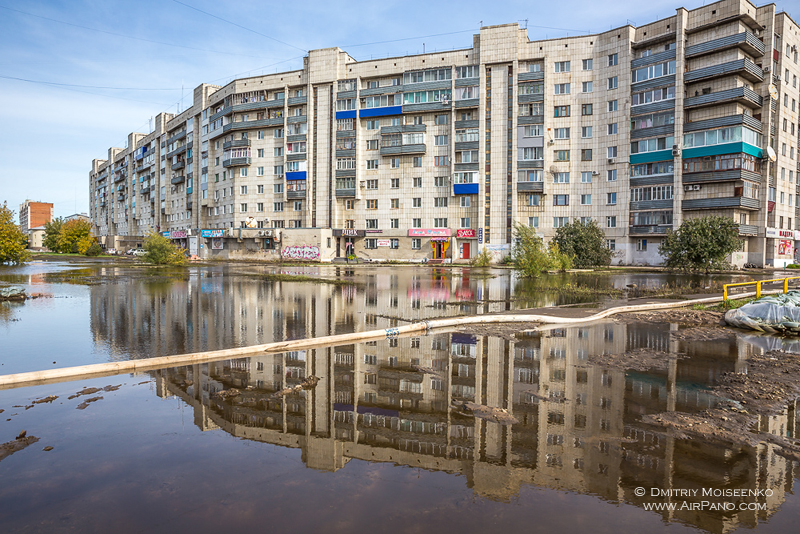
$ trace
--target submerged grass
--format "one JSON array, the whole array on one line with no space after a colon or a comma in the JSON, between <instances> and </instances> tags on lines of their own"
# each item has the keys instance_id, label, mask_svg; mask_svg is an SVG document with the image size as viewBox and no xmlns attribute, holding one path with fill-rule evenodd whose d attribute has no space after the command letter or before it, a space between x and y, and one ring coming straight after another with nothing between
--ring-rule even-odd
<instances>
[{"instance_id":1,"label":"submerged grass","mask_svg":"<svg viewBox=\"0 0 800 534\"><path fill-rule=\"evenodd\" d=\"M364 285L359 282L351 280L332 279L303 275L298 275L278 273L268 273L266 274L256 275L257 278L269 281L294 282L300 282L322 284L326 284L338 286L353 286Z\"/></svg>"}]
</instances>

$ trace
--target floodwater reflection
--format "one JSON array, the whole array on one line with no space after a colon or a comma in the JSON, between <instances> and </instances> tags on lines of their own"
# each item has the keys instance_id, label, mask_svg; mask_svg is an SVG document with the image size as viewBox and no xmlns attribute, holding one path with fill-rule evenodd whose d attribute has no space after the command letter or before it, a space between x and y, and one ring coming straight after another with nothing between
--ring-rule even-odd
<instances>
[{"instance_id":1,"label":"floodwater reflection","mask_svg":"<svg viewBox=\"0 0 800 534\"><path fill-rule=\"evenodd\" d=\"M670 334L677 326L607 323L527 335L515 340L455 333L386 340L361 344L266 355L156 371L158 396L177 396L194 410L194 422L201 430L221 430L238 437L301 450L304 463L312 469L336 472L355 459L462 475L476 496L503 502L515 501L524 486L551 488L594 495L611 502L622 502L644 508L654 503L676 503L677 510L654 511L668 521L679 522L718 534L742 526L753 527L775 515L793 484L792 462L777 455L770 444L748 445L687 438L643 424L640 415L668 411L696 412L716 405L718 398L707 391L721 373L746 370L748 356L759 348L734 340L698 345L677 340ZM670 359L658 370L630 372L589 363L593 354L613 354L642 349L688 355L682 359ZM459 414L450 407L453 398L507 409L520 421L510 427ZM759 510L697 510L702 501L718 502L719 498L701 497L702 490L769 489L769 496L727 499ZM793 437L797 416L794 403L789 410L763 422L771 431ZM275 399L274 392L295 385L311 374L321 378L316 388ZM683 498L651 497L649 488L697 490L698 496ZM639 497L636 488L647 488L647 494Z\"/></svg>"}]
</instances>

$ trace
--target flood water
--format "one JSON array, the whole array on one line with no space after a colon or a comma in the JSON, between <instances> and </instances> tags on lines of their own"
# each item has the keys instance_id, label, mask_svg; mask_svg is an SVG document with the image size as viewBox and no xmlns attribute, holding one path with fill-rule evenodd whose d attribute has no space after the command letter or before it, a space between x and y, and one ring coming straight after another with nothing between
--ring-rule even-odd
<instances>
[{"instance_id":1,"label":"flood water","mask_svg":"<svg viewBox=\"0 0 800 534\"><path fill-rule=\"evenodd\" d=\"M8 531L71 531L172 532L240 529L294 531L470 532L505 531L611 532L653 530L721 533L753 528L766 532L794 532L800 508L794 489L799 465L776 454L772 445L753 446L684 438L643 424L641 415L672 410L695 413L719 402L708 390L723 372L746 372L748 356L781 343L777 339L739 335L727 341L684 341L672 334L678 325L607 322L504 338L451 332L279 354L267 354L138 374L0 391L0 443L12 441L23 429L40 441L0 460L0 524ZM292 268L210 266L172 272L121 266L82 267L47 263L0 271L0 279L48 296L17 305L0 304L0 374L247 345L387 327L422 318L501 311L556 303L596 301L597 296L545 292L541 284L528 290L507 271L438 270L426 267ZM592 355L623 353L642 349L687 355L650 371L627 371L591 364ZM605 288L675 283L674 278L646 273L552 277L546 283ZM458 412L450 405L454 398L508 409L519 422L507 426ZM264 280L259 275L278 270L328 279L352 279L353 286ZM704 490L763 490L754 497L653 496L652 490ZM762 423L776 433L794 438L798 415L794 406ZM313 375L321 378L315 388L276 398L272 394ZM734 510L698 508L701 502L732 503ZM652 510L671 502L675 510ZM218 395L235 387L240 395ZM52 394L53 402L33 403ZM70 399L86 388L99 389Z\"/></svg>"}]
</instances>

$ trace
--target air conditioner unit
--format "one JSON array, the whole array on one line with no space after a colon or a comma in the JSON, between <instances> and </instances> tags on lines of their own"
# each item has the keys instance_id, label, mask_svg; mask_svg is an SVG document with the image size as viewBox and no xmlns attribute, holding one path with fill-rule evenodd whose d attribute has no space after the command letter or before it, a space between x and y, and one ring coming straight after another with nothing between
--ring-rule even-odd
<instances>
[{"instance_id":1,"label":"air conditioner unit","mask_svg":"<svg viewBox=\"0 0 800 534\"><path fill-rule=\"evenodd\" d=\"M702 186L699 184L695 184L697 185L693 185L693 188L696 192L697 191L701 190Z\"/></svg>"},{"instance_id":2,"label":"air conditioner unit","mask_svg":"<svg viewBox=\"0 0 800 534\"><path fill-rule=\"evenodd\" d=\"M675 157L680 156L681 152L680 149L673 148L672 151L672 156Z\"/></svg>"},{"instance_id":3,"label":"air conditioner unit","mask_svg":"<svg viewBox=\"0 0 800 534\"><path fill-rule=\"evenodd\" d=\"M366 187L366 181L362 180L361 182L360 180L360 188L362 188L362 189Z\"/></svg>"},{"instance_id":4,"label":"air conditioner unit","mask_svg":"<svg viewBox=\"0 0 800 534\"><path fill-rule=\"evenodd\" d=\"M768 66L763 68L763 73L765 74L769 74L771 72L771 68Z\"/></svg>"},{"instance_id":5,"label":"air conditioner unit","mask_svg":"<svg viewBox=\"0 0 800 534\"><path fill-rule=\"evenodd\" d=\"M592 176L599 176L600 173L597 171L592 171Z\"/></svg>"},{"instance_id":6,"label":"air conditioner unit","mask_svg":"<svg viewBox=\"0 0 800 534\"><path fill-rule=\"evenodd\" d=\"M781 83L781 77L780 75L776 75L774 78L775 81L779 83L780 81Z\"/></svg>"},{"instance_id":7,"label":"air conditioner unit","mask_svg":"<svg viewBox=\"0 0 800 534\"><path fill-rule=\"evenodd\" d=\"M608 164L615 164L616 162L616 158L608 158Z\"/></svg>"},{"instance_id":8,"label":"air conditioner unit","mask_svg":"<svg viewBox=\"0 0 800 534\"><path fill-rule=\"evenodd\" d=\"M692 185L685 185L684 187L684 191L686 192L694 190Z\"/></svg>"}]
</instances>

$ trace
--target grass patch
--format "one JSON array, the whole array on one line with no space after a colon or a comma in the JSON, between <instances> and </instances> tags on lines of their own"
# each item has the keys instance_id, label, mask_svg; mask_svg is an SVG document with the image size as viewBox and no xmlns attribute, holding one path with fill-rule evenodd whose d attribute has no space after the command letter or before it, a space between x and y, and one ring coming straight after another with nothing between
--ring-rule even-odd
<instances>
[{"instance_id":1,"label":"grass patch","mask_svg":"<svg viewBox=\"0 0 800 534\"><path fill-rule=\"evenodd\" d=\"M744 299L729 299L720 303L711 305L696 304L691 307L692 310L705 310L710 311L725 312L729 310L739 308L751 302L756 299L750 298L746 298Z\"/></svg>"}]
</instances>

